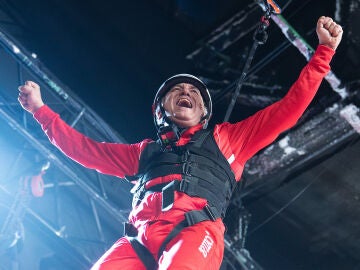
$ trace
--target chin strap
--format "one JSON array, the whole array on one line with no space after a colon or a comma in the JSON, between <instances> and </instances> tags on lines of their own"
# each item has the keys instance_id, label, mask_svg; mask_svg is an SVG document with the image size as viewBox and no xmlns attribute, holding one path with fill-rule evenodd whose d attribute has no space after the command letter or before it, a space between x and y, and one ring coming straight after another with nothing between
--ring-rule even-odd
<instances>
[{"instance_id":1,"label":"chin strap","mask_svg":"<svg viewBox=\"0 0 360 270\"><path fill-rule=\"evenodd\" d=\"M176 147L176 143L179 139L183 130L181 129L172 122L167 115L162 105L159 104L159 106L156 110L156 114L157 112L159 115L159 119L160 117L162 118L161 123L158 127L157 131L157 135L159 139L163 151L170 151L174 148Z\"/></svg>"},{"instance_id":2,"label":"chin strap","mask_svg":"<svg viewBox=\"0 0 360 270\"><path fill-rule=\"evenodd\" d=\"M176 143L179 139L181 135L182 130L174 124L170 122L170 124L167 124L160 127L157 134L161 144L163 150L165 151L169 151L176 146Z\"/></svg>"}]
</instances>

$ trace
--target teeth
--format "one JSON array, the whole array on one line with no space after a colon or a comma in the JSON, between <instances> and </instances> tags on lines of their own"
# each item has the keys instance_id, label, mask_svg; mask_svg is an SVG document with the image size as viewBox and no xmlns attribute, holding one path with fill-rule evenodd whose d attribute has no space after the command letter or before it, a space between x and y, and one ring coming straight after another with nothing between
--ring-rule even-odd
<instances>
[{"instance_id":1,"label":"teeth","mask_svg":"<svg viewBox=\"0 0 360 270\"><path fill-rule=\"evenodd\" d=\"M184 106L182 107L192 108L192 104L191 103L188 99L182 98L180 98L177 103L178 106Z\"/></svg>"}]
</instances>

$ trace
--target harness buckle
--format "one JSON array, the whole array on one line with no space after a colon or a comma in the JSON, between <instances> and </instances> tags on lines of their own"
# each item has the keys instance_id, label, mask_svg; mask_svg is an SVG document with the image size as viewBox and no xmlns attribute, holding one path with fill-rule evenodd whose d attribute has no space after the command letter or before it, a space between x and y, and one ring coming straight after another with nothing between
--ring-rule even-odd
<instances>
[{"instance_id":1,"label":"harness buckle","mask_svg":"<svg viewBox=\"0 0 360 270\"><path fill-rule=\"evenodd\" d=\"M124 235L131 237L136 237L138 234L138 230L136 228L133 224L127 222L123 222Z\"/></svg>"},{"instance_id":2,"label":"harness buckle","mask_svg":"<svg viewBox=\"0 0 360 270\"><path fill-rule=\"evenodd\" d=\"M174 203L174 196L175 186L176 182L179 182L176 180L174 180L162 188L162 211L167 211L171 209Z\"/></svg>"},{"instance_id":3,"label":"harness buckle","mask_svg":"<svg viewBox=\"0 0 360 270\"><path fill-rule=\"evenodd\" d=\"M182 167L182 171L184 175L191 176L190 169L191 168L189 162L184 162L186 163L183 163Z\"/></svg>"},{"instance_id":4,"label":"harness buckle","mask_svg":"<svg viewBox=\"0 0 360 270\"><path fill-rule=\"evenodd\" d=\"M186 163L188 160L190 155L189 150L188 150L184 151L184 152L181 156L181 163Z\"/></svg>"},{"instance_id":5,"label":"harness buckle","mask_svg":"<svg viewBox=\"0 0 360 270\"><path fill-rule=\"evenodd\" d=\"M185 178L184 178L179 182L178 191L185 192L189 184L189 180L188 180Z\"/></svg>"}]
</instances>

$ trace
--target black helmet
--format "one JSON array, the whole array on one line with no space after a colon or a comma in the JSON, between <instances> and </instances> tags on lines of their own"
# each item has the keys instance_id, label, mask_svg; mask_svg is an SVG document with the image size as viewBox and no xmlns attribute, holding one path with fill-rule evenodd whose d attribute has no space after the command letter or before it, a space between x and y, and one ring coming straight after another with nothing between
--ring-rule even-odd
<instances>
[{"instance_id":1,"label":"black helmet","mask_svg":"<svg viewBox=\"0 0 360 270\"><path fill-rule=\"evenodd\" d=\"M182 83L188 83L193 85L198 88L200 92L204 102L205 108L206 106L207 113L202 117L201 122L203 124L203 128L206 128L209 120L212 114L212 103L210 94L205 84L198 78L192 75L188 74L178 74L171 77L166 80L160 87L155 96L154 101L152 106L154 121L157 131L160 132L162 128L167 127L172 125L171 121L166 117L164 109L162 105L162 99L171 88L177 84Z\"/></svg>"}]
</instances>

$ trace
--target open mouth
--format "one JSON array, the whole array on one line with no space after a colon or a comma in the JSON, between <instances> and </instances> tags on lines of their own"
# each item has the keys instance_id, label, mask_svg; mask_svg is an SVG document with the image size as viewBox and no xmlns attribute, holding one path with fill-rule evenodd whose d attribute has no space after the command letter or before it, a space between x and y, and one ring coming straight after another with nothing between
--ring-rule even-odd
<instances>
[{"instance_id":1,"label":"open mouth","mask_svg":"<svg viewBox=\"0 0 360 270\"><path fill-rule=\"evenodd\" d=\"M176 105L179 106L188 108L192 108L192 104L190 100L186 98L181 98L177 101Z\"/></svg>"}]
</instances>

